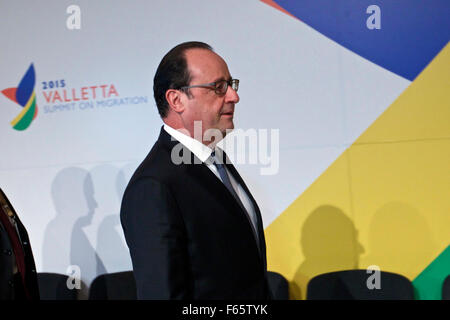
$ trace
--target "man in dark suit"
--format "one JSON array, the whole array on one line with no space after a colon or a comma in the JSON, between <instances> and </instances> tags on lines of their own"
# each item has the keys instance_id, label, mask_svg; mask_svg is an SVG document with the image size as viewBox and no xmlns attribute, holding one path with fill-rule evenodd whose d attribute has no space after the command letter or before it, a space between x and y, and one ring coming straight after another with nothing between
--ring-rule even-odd
<instances>
[{"instance_id":1,"label":"man in dark suit","mask_svg":"<svg viewBox=\"0 0 450 320\"><path fill-rule=\"evenodd\" d=\"M228 158L215 144L234 128L233 119L235 104L240 101L237 92L239 80L232 79L225 61L206 44L199 42L188 42L179 45L169 51L161 61L154 78L154 95L159 113L164 123L157 141L148 155L131 178L123 197L121 211L121 220L126 240L130 250L139 299L268 299L271 295L268 290L265 240L260 211L248 188Z\"/></svg>"}]
</instances>

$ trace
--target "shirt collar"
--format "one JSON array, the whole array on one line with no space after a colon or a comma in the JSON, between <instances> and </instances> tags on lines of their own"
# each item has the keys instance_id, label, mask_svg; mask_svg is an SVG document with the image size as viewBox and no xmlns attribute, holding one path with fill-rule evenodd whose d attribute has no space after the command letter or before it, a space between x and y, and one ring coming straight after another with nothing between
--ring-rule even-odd
<instances>
[{"instance_id":1,"label":"shirt collar","mask_svg":"<svg viewBox=\"0 0 450 320\"><path fill-rule=\"evenodd\" d=\"M199 141L165 124L164 123L164 128L168 134L181 143L203 162L206 162L210 157L213 150Z\"/></svg>"}]
</instances>

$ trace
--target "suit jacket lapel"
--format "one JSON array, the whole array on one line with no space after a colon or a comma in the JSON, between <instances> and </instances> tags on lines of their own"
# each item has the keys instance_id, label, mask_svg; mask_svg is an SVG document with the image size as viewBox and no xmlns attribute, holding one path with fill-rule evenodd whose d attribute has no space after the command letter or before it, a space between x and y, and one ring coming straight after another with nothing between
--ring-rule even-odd
<instances>
[{"instance_id":1,"label":"suit jacket lapel","mask_svg":"<svg viewBox=\"0 0 450 320\"><path fill-rule=\"evenodd\" d=\"M260 245L264 262L264 266L266 267L266 252L264 232L262 219L260 210L255 200L250 191L234 166L228 158L224 152L226 159L225 164L228 169L238 181L241 185L249 197L254 207L257 219Z\"/></svg>"},{"instance_id":2,"label":"suit jacket lapel","mask_svg":"<svg viewBox=\"0 0 450 320\"><path fill-rule=\"evenodd\" d=\"M221 203L229 204L233 206L233 210L228 210L228 211L241 217L241 214L248 214L242 211L243 209L238 202L226 187L204 163L192 152L182 144L181 154L179 155L184 158L186 152L189 154L190 162L186 164L181 164L186 170L188 174L192 176L193 179L201 179L212 191L213 196ZM167 147L170 153L172 149L180 143L166 132L162 126L158 141Z\"/></svg>"},{"instance_id":3,"label":"suit jacket lapel","mask_svg":"<svg viewBox=\"0 0 450 320\"><path fill-rule=\"evenodd\" d=\"M248 222L249 229L253 234L253 227L250 225L251 221L247 217L248 213L242 208L238 202L226 187L205 164L188 149L183 146L181 152L188 152L190 156L191 164L182 164L190 175L195 179L200 179L204 181L212 191L213 196L221 203L231 204L234 208L234 210L229 210L230 213L237 215L241 218L245 218ZM261 255L263 259L264 269L266 269L266 250L263 226L260 210L254 198L243 180L224 152L224 156L226 157L225 165L231 173L239 182L249 197L254 207L257 219ZM160 135L158 141L169 149L169 153L179 142L176 140L161 127Z\"/></svg>"},{"instance_id":4,"label":"suit jacket lapel","mask_svg":"<svg viewBox=\"0 0 450 320\"><path fill-rule=\"evenodd\" d=\"M248 216L249 213L243 208L241 206L235 198L226 187L206 165L203 163L200 165L187 165L188 170L192 176L204 180L207 185L211 188L215 197L222 203L229 203L234 205L234 210L229 210L233 214L237 214L240 218L244 218L247 222L249 228L249 232L254 232L251 223L252 223ZM267 267L265 239L261 215L258 205L242 179L232 164L226 164L226 166L241 185L249 197L254 207L257 220L257 225L259 236L255 241L259 241L259 248L257 247L258 251L260 251L265 271ZM200 161L198 157L196 161Z\"/></svg>"}]
</instances>

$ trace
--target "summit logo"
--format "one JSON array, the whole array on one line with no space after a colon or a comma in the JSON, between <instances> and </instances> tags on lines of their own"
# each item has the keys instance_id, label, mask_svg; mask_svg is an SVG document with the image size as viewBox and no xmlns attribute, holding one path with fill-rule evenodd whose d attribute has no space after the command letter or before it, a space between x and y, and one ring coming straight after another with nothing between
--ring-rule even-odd
<instances>
[{"instance_id":1,"label":"summit logo","mask_svg":"<svg viewBox=\"0 0 450 320\"><path fill-rule=\"evenodd\" d=\"M1 91L5 96L20 106L22 110L10 123L15 130L22 131L28 128L33 120L37 117L38 109L36 102L35 81L36 80L34 67L32 63L19 83L18 87L10 88L5 89Z\"/></svg>"},{"instance_id":2,"label":"summit logo","mask_svg":"<svg viewBox=\"0 0 450 320\"><path fill-rule=\"evenodd\" d=\"M71 86L71 75L64 75L68 77L53 77L48 81L37 81L33 62L28 69L16 88L8 88L1 91L2 94L22 108L20 112L10 123L15 130L21 131L26 130L37 116L38 110L36 100L40 100L40 117L44 117L47 115L54 115L64 112L85 112L87 117L96 116L89 112L103 112L110 110L114 107L124 107L148 103L148 97L139 95L129 96L124 96L120 95L120 88L114 83L95 83Z\"/></svg>"}]
</instances>

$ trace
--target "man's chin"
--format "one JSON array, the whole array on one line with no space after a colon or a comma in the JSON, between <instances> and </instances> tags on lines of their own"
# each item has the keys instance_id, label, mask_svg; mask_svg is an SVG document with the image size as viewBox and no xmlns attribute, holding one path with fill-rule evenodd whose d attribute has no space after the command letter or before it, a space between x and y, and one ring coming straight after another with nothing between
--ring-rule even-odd
<instances>
[{"instance_id":1,"label":"man's chin","mask_svg":"<svg viewBox=\"0 0 450 320\"><path fill-rule=\"evenodd\" d=\"M231 125L230 125L222 131L222 133L224 137L229 133L231 133L234 129L234 125L232 121Z\"/></svg>"}]
</instances>

